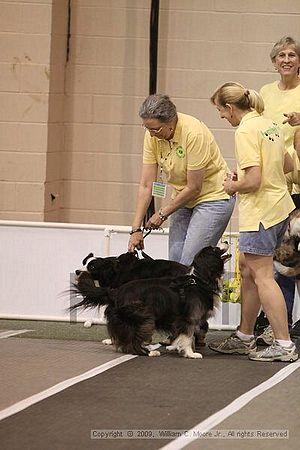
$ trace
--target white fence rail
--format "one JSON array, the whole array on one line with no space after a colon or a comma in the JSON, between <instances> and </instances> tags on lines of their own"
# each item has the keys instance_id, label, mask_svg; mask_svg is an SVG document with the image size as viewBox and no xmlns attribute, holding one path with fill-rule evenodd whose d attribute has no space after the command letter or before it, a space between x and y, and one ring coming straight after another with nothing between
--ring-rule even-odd
<instances>
[{"instance_id":1,"label":"white fence rail","mask_svg":"<svg viewBox=\"0 0 300 450\"><path fill-rule=\"evenodd\" d=\"M79 268L84 257L91 252L98 256L118 255L127 251L127 244L129 227L115 226L105 226L53 223L43 223L4 221L0 221L0 240L2 257L0 261L1 292L0 297L0 318L37 320L48 320L65 321L74 320L74 316L70 317L67 309L70 305L70 282L74 277L74 271ZM221 303L210 323L211 328L228 329L235 328L239 322L240 304ZM168 229L164 232L156 231L146 238L146 252L154 258L167 258L168 248ZM103 323L103 311L95 311L86 311L76 315L75 320L83 322L89 320L95 323ZM231 254L235 254L237 234L225 235L231 246ZM234 271L234 257L226 266L227 276Z\"/></svg>"}]
</instances>

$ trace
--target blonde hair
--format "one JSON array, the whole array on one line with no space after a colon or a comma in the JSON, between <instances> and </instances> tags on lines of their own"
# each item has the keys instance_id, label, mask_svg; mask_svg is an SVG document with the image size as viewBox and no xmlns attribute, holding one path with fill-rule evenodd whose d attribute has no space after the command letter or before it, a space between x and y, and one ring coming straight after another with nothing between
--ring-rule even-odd
<instances>
[{"instance_id":1,"label":"blonde hair","mask_svg":"<svg viewBox=\"0 0 300 450\"><path fill-rule=\"evenodd\" d=\"M295 51L299 58L300 58L300 46L299 42L295 41L292 37L288 36L285 36L275 43L270 53L270 58L273 63L275 59L278 54L284 49L288 47L292 47Z\"/></svg>"},{"instance_id":2,"label":"blonde hair","mask_svg":"<svg viewBox=\"0 0 300 450\"><path fill-rule=\"evenodd\" d=\"M251 89L247 89L239 83L233 82L227 82L217 89L211 97L211 102L215 105L219 105L224 107L228 104L231 104L242 110L255 109L260 115L264 110L264 104L263 100L260 95L256 91Z\"/></svg>"}]
</instances>

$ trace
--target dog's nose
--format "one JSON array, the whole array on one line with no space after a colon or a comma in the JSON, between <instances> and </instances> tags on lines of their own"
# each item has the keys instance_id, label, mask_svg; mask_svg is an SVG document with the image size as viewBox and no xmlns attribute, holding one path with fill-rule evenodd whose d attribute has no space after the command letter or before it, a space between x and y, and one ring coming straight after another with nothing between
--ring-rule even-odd
<instances>
[{"instance_id":1,"label":"dog's nose","mask_svg":"<svg viewBox=\"0 0 300 450\"><path fill-rule=\"evenodd\" d=\"M80 270L75 270L75 274L78 276L83 272Z\"/></svg>"}]
</instances>

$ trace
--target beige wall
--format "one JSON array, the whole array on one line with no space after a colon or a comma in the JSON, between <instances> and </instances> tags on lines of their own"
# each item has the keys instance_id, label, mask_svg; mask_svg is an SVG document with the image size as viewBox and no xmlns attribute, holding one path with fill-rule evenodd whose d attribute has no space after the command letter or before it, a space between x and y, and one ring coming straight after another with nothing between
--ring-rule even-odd
<instances>
[{"instance_id":1,"label":"beige wall","mask_svg":"<svg viewBox=\"0 0 300 450\"><path fill-rule=\"evenodd\" d=\"M29 1L0 1L0 171L0 219L41 221L47 218L48 211L58 209L49 199L48 184L60 179L54 172L55 154L64 148L56 146L54 151L52 145L53 141L52 134L57 135L56 124L63 130L62 97L64 86L58 79L59 66L64 67L65 61L64 51L65 43L66 21L65 8L67 0L33 0ZM64 81L64 69L60 71ZM59 108L57 97L61 97ZM55 31L51 30L55 22Z\"/></svg>"},{"instance_id":2,"label":"beige wall","mask_svg":"<svg viewBox=\"0 0 300 450\"><path fill-rule=\"evenodd\" d=\"M70 59L66 62L68 11L68 0L0 1L0 211L0 219L35 220L125 225L130 224L133 215L140 168L143 135L138 114L139 105L148 93L148 52L150 0L71 0L71 22ZM234 168L233 151L233 130L217 114L209 102L209 96L220 83L231 80L239 81L255 89L277 78L268 57L272 44L286 33L300 40L299 22L300 4L299 0L255 0L251 2L239 0L160 0L158 92L169 93L180 111L198 116L211 128L229 165ZM236 229L236 216L230 226Z\"/></svg>"}]
</instances>

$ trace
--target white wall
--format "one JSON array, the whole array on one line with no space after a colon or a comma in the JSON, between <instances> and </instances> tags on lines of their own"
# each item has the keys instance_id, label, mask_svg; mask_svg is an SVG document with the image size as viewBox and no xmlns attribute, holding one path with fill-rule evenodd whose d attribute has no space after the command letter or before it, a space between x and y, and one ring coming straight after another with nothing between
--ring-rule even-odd
<instances>
[{"instance_id":1,"label":"white wall","mask_svg":"<svg viewBox=\"0 0 300 450\"><path fill-rule=\"evenodd\" d=\"M70 304L70 279L74 279L74 271L81 268L83 258L91 252L96 256L118 255L127 251L128 227L124 227L51 223L16 222L0 221L0 243L2 255L0 262L0 281L1 285L0 298L0 318L12 318L50 320L70 320L69 314L66 310ZM239 323L240 305L236 304L221 303L210 323L211 327L218 328L234 327ZM168 229L164 232L152 232L145 240L146 251L152 258L167 258L168 248ZM103 320L103 310L101 315L96 311L86 311L71 318L80 322L89 319L99 322ZM226 274L234 272L234 258L236 242L236 235L227 236L230 246L230 251L233 255L232 260L226 263ZM296 299L295 318L300 316L299 298Z\"/></svg>"}]
</instances>

